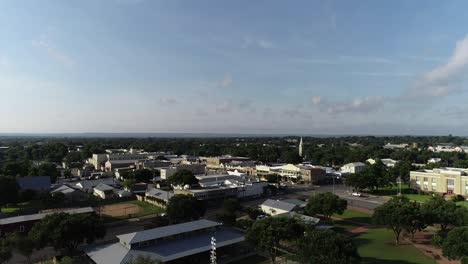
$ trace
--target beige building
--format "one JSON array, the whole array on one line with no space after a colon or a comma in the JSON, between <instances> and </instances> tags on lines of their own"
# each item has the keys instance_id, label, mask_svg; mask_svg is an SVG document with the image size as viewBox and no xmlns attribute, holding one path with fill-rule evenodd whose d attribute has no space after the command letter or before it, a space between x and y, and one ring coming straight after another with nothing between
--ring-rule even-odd
<instances>
[{"instance_id":1,"label":"beige building","mask_svg":"<svg viewBox=\"0 0 468 264\"><path fill-rule=\"evenodd\" d=\"M412 188L426 192L433 192L438 193L455 194L459 195L468 196L468 169L456 168L436 168L432 170L423 170L425 169L410 172L410 184L411 188Z\"/></svg>"}]
</instances>

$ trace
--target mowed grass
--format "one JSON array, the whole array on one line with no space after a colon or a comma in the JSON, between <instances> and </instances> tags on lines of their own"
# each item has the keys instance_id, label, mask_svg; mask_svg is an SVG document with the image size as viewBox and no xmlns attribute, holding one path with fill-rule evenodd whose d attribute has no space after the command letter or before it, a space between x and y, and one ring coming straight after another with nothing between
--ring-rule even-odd
<instances>
[{"instance_id":1,"label":"mowed grass","mask_svg":"<svg viewBox=\"0 0 468 264\"><path fill-rule=\"evenodd\" d=\"M413 189L410 188L408 184L402 184L401 187L401 191L402 195L406 197L410 200L420 202L424 202L430 199L432 195L426 194L415 194ZM396 197L398 194L399 189L398 186L392 186L388 187L385 187L373 192L372 193L372 194L382 196Z\"/></svg>"},{"instance_id":2,"label":"mowed grass","mask_svg":"<svg viewBox=\"0 0 468 264\"><path fill-rule=\"evenodd\" d=\"M341 218L342 219L365 224L371 224L372 220L372 215L367 213L364 213L359 211L348 209L341 215L335 214L334 213L333 217Z\"/></svg>"},{"instance_id":3,"label":"mowed grass","mask_svg":"<svg viewBox=\"0 0 468 264\"><path fill-rule=\"evenodd\" d=\"M411 245L404 245L396 246L394 243L393 233L389 230L382 228L377 228L375 229L370 229L354 238L359 254L362 258L362 263L378 263L391 264L395 263L412 264L432 264L437 262L428 257Z\"/></svg>"},{"instance_id":4,"label":"mowed grass","mask_svg":"<svg viewBox=\"0 0 468 264\"><path fill-rule=\"evenodd\" d=\"M456 202L458 206L459 205L465 207L468 209L468 201L458 201L460 202Z\"/></svg>"},{"instance_id":5,"label":"mowed grass","mask_svg":"<svg viewBox=\"0 0 468 264\"><path fill-rule=\"evenodd\" d=\"M21 203L19 203L16 205L8 207L2 207L1 210L2 213L6 213L13 214L18 212L22 210L40 210L44 209L44 207L41 200L34 200L32 201Z\"/></svg>"}]
</instances>

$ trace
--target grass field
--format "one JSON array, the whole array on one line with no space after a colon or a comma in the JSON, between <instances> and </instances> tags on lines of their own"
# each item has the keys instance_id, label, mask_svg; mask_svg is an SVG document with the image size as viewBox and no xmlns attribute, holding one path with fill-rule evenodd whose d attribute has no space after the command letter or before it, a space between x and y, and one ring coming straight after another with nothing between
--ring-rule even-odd
<instances>
[{"instance_id":1,"label":"grass field","mask_svg":"<svg viewBox=\"0 0 468 264\"><path fill-rule=\"evenodd\" d=\"M457 202L457 204L465 207L468 209L468 201L459 201L461 202Z\"/></svg>"},{"instance_id":2,"label":"grass field","mask_svg":"<svg viewBox=\"0 0 468 264\"><path fill-rule=\"evenodd\" d=\"M334 214L333 217L341 218L345 220L349 220L351 221L358 222L366 224L371 224L372 216L373 215L369 214L353 210L347 209L342 215Z\"/></svg>"},{"instance_id":3,"label":"grass field","mask_svg":"<svg viewBox=\"0 0 468 264\"><path fill-rule=\"evenodd\" d=\"M364 233L357 236L354 240L358 248L359 255L363 258L362 263L378 263L391 264L395 263L412 264L429 264L436 263L435 261L428 257L411 245L405 245L395 246L393 243L393 235L391 231L383 228L379 228L375 229L370 229Z\"/></svg>"},{"instance_id":4,"label":"grass field","mask_svg":"<svg viewBox=\"0 0 468 264\"><path fill-rule=\"evenodd\" d=\"M105 222L111 222L132 218L136 218L145 216L149 215L158 214L164 212L164 209L160 207L141 201L135 200L131 201L129 201L113 204L111 205L129 205L127 204L139 206L141 209L139 212L131 215L125 215L116 217L115 215L114 217L108 216L103 216Z\"/></svg>"},{"instance_id":5,"label":"grass field","mask_svg":"<svg viewBox=\"0 0 468 264\"><path fill-rule=\"evenodd\" d=\"M9 207L5 207L1 208L1 212L4 213L9 213L13 214L21 210L41 210L45 208L40 200L34 200L29 202L20 203L15 206Z\"/></svg>"}]
</instances>

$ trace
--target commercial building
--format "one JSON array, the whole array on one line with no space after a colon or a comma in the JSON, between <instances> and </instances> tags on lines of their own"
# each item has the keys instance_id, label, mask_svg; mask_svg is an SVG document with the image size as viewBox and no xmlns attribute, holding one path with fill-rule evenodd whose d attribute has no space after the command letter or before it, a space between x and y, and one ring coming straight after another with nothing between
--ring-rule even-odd
<instances>
[{"instance_id":1,"label":"commercial building","mask_svg":"<svg viewBox=\"0 0 468 264\"><path fill-rule=\"evenodd\" d=\"M167 191L155 188L154 188L147 190L145 194L145 201L154 205L162 207L166 207L169 200L171 198L174 196L174 193L170 191Z\"/></svg>"},{"instance_id":2,"label":"commercial building","mask_svg":"<svg viewBox=\"0 0 468 264\"><path fill-rule=\"evenodd\" d=\"M162 180L165 180L177 172L182 170L186 170L191 171L194 175L205 174L205 165L203 164L179 164L176 166L174 166L166 168L162 168L160 171L160 176Z\"/></svg>"},{"instance_id":3,"label":"commercial building","mask_svg":"<svg viewBox=\"0 0 468 264\"><path fill-rule=\"evenodd\" d=\"M220 223L203 219L195 221L161 227L117 236L119 242L111 244L102 245L86 249L85 252L94 263L99 264L124 264L140 256L146 257L160 261L164 263L207 263L209 259L208 254L212 246L212 238L216 240L217 255L222 256L224 252L232 252L234 247L245 240L243 234L239 231L224 226Z\"/></svg>"},{"instance_id":4,"label":"commercial building","mask_svg":"<svg viewBox=\"0 0 468 264\"><path fill-rule=\"evenodd\" d=\"M426 192L431 192L443 194L454 194L463 196L468 197L468 169L458 168L434 168L436 169L428 170L424 169L410 172L410 185L412 188Z\"/></svg>"},{"instance_id":5,"label":"commercial building","mask_svg":"<svg viewBox=\"0 0 468 264\"><path fill-rule=\"evenodd\" d=\"M246 157L241 157L225 156L221 156L219 157L207 157L205 158L206 162L206 166L209 168L220 168L220 165L230 163L234 161L249 161L250 159Z\"/></svg>"}]
</instances>

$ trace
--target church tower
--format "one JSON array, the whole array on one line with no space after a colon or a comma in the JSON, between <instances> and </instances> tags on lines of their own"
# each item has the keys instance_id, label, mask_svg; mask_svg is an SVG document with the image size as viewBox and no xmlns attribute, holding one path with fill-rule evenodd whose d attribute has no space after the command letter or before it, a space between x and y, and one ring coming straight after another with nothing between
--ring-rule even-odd
<instances>
[{"instance_id":1,"label":"church tower","mask_svg":"<svg viewBox=\"0 0 468 264\"><path fill-rule=\"evenodd\" d=\"M301 156L302 158L303 154L303 142L302 137L301 137L299 145L299 156Z\"/></svg>"}]
</instances>

